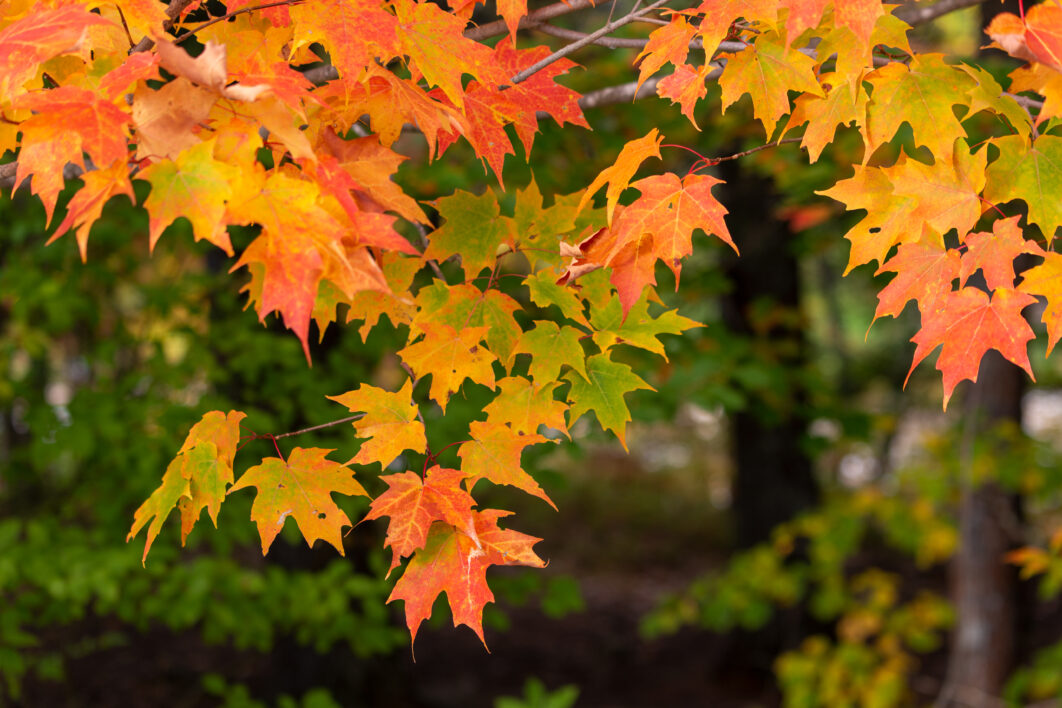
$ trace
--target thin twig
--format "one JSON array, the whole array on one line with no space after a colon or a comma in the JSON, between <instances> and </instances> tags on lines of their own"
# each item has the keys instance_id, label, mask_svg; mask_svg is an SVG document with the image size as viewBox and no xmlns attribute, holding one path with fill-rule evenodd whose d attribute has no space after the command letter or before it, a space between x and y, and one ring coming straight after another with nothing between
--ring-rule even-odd
<instances>
[{"instance_id":1,"label":"thin twig","mask_svg":"<svg viewBox=\"0 0 1062 708\"><path fill-rule=\"evenodd\" d=\"M744 151L721 157L705 158L701 161L707 166L712 166L722 162L729 161L741 158L757 152L783 144L798 143L802 141L803 137L795 137L793 138L787 138L762 145Z\"/></svg>"},{"instance_id":2,"label":"thin twig","mask_svg":"<svg viewBox=\"0 0 1062 708\"><path fill-rule=\"evenodd\" d=\"M213 18L201 24L187 33L175 39L173 44L179 44L192 37L200 31L215 24L228 20L238 15L279 6L299 4L305 0L277 0L277 1L258 5L241 8L218 17Z\"/></svg>"},{"instance_id":3,"label":"thin twig","mask_svg":"<svg viewBox=\"0 0 1062 708\"><path fill-rule=\"evenodd\" d=\"M358 420L365 416L365 413L360 413L355 415L294 431L275 435L259 435L258 438L267 438L280 439L298 435Z\"/></svg>"},{"instance_id":4,"label":"thin twig","mask_svg":"<svg viewBox=\"0 0 1062 708\"><path fill-rule=\"evenodd\" d=\"M616 20L611 21L598 30L577 41L564 47L515 75L510 80L512 84L517 84L527 79L539 71L582 47L592 43L597 38L602 37L666 4L669 0L659 0L646 7L630 13Z\"/></svg>"},{"instance_id":5,"label":"thin twig","mask_svg":"<svg viewBox=\"0 0 1062 708\"><path fill-rule=\"evenodd\" d=\"M418 234L422 252L428 248L429 244L426 227L419 222L413 220L413 224ZM437 261L433 259L427 259L427 263L438 278L445 284L447 284L447 280Z\"/></svg>"},{"instance_id":6,"label":"thin twig","mask_svg":"<svg viewBox=\"0 0 1062 708\"><path fill-rule=\"evenodd\" d=\"M163 27L164 31L170 31L173 27L181 13L190 5L193 0L172 0L165 10L166 15L169 19L163 22ZM154 47L154 42L151 37L145 36L128 52L131 54L148 51Z\"/></svg>"}]
</instances>

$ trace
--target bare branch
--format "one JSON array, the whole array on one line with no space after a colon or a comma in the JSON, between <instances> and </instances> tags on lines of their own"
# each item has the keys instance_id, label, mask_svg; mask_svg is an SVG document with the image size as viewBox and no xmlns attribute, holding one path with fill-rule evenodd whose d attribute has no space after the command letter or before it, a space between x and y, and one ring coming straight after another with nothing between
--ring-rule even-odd
<instances>
[{"instance_id":1,"label":"bare branch","mask_svg":"<svg viewBox=\"0 0 1062 708\"><path fill-rule=\"evenodd\" d=\"M12 189L16 186L15 181L18 163L17 161L0 165L0 189ZM63 180L67 181L79 178L85 171L80 166L73 163L68 163L64 166L63 173ZM86 158L86 165L88 172L97 168ZM27 188L29 183L24 180L22 186Z\"/></svg>"},{"instance_id":2,"label":"bare branch","mask_svg":"<svg viewBox=\"0 0 1062 708\"><path fill-rule=\"evenodd\" d=\"M275 440L302 434L358 420L365 416L365 413L360 413L355 415L294 431L276 435L258 435L257 438L270 438Z\"/></svg>"},{"instance_id":3,"label":"bare branch","mask_svg":"<svg viewBox=\"0 0 1062 708\"><path fill-rule=\"evenodd\" d=\"M309 69L303 72L304 77L313 84L320 85L339 78L338 72L334 66L330 64L323 64L323 65Z\"/></svg>"},{"instance_id":4,"label":"bare branch","mask_svg":"<svg viewBox=\"0 0 1062 708\"><path fill-rule=\"evenodd\" d=\"M725 156L712 158L706 158L704 161L706 166L711 166L723 162L738 159L766 149L775 147L782 144L798 143L802 141L803 137L796 137L792 138L787 138L765 144L740 152Z\"/></svg>"},{"instance_id":5,"label":"bare branch","mask_svg":"<svg viewBox=\"0 0 1062 708\"><path fill-rule=\"evenodd\" d=\"M658 8L663 6L671 0L659 0L646 7L630 13L616 20L611 21L598 30L568 45L517 74L511 78L511 83L516 84L522 82L547 66L581 48L627 24L634 21Z\"/></svg>"},{"instance_id":6,"label":"bare branch","mask_svg":"<svg viewBox=\"0 0 1062 708\"><path fill-rule=\"evenodd\" d=\"M988 0L940 0L936 3L927 7L918 7L912 3L896 10L894 14L908 24L914 26L925 24L943 15L971 6L982 4Z\"/></svg>"},{"instance_id":7,"label":"bare branch","mask_svg":"<svg viewBox=\"0 0 1062 708\"><path fill-rule=\"evenodd\" d=\"M180 14L191 4L192 0L172 0L165 10L166 15L169 19L163 23L163 29L167 31L171 30ZM132 54L147 51L154 47L154 41L149 37L144 36L128 53Z\"/></svg>"}]
</instances>

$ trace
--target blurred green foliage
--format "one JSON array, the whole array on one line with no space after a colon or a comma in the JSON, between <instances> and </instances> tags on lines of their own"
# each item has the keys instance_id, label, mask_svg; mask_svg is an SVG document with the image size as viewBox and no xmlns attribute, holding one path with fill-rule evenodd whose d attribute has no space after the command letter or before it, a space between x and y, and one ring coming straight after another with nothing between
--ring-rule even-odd
<instances>
[{"instance_id":1,"label":"blurred green foliage","mask_svg":"<svg viewBox=\"0 0 1062 708\"><path fill-rule=\"evenodd\" d=\"M578 688L573 685L565 685L551 692L540 679L533 677L527 680L524 687L524 694L521 698L513 697L499 697L494 702L494 708L570 708L575 705L579 694Z\"/></svg>"},{"instance_id":2,"label":"blurred green foliage","mask_svg":"<svg viewBox=\"0 0 1062 708\"><path fill-rule=\"evenodd\" d=\"M22 193L0 202L4 236L0 244L0 391L0 656L0 694L18 698L25 675L61 679L64 660L131 640L130 633L157 627L198 632L204 641L266 651L283 635L320 652L342 644L359 657L388 652L409 642L386 606L385 562L369 529L360 547L352 540L349 559L317 557L289 535L287 561L264 562L257 551L248 495L236 495L226 506L220 528L194 531L185 552L178 552L177 524L167 525L145 569L139 544L124 545L133 510L150 493L192 422L207 408L245 409L255 430L281 432L342 415L325 397L375 377L387 343L384 334L364 345L354 336L332 336L316 352L315 368L309 370L293 338L257 325L238 303L237 286L205 249L193 245L187 228L174 229L147 260L144 217L123 205L110 205L93 233L89 262L80 264L72 238L43 249L41 205ZM71 628L75 643L42 642L41 632L94 617L114 617L121 623L94 636ZM322 431L305 442L353 453L351 438L340 428ZM253 443L243 460L270 453L265 443Z\"/></svg>"}]
</instances>

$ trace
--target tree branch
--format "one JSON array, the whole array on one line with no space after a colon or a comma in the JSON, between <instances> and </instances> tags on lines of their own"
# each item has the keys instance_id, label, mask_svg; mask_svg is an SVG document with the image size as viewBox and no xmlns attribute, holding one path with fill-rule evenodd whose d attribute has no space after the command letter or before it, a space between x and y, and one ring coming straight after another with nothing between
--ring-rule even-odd
<instances>
[{"instance_id":1,"label":"tree branch","mask_svg":"<svg viewBox=\"0 0 1062 708\"><path fill-rule=\"evenodd\" d=\"M910 4L896 10L894 14L911 26L916 26L927 23L943 15L968 7L985 3L988 0L940 0L936 3L927 7L920 7Z\"/></svg>"},{"instance_id":2,"label":"tree branch","mask_svg":"<svg viewBox=\"0 0 1062 708\"><path fill-rule=\"evenodd\" d=\"M172 0L165 10L166 15L169 19L163 23L163 28L166 32L172 29L177 19L187 6L191 4L192 0ZM132 54L147 51L154 47L154 41L149 37L145 36L128 52Z\"/></svg>"},{"instance_id":3,"label":"tree branch","mask_svg":"<svg viewBox=\"0 0 1062 708\"><path fill-rule=\"evenodd\" d=\"M657 1L644 8L634 11L618 19L606 23L603 27L587 36L568 45L517 74L511 78L511 83L516 84L522 82L551 64L581 48L627 24L628 24L664 5L671 0L655 0Z\"/></svg>"},{"instance_id":4,"label":"tree branch","mask_svg":"<svg viewBox=\"0 0 1062 708\"><path fill-rule=\"evenodd\" d=\"M536 10L523 17L519 23L518 29L529 29L549 19L594 6L589 0L572 0L568 2L558 2ZM478 41L508 32L508 28L504 20L498 20L465 31L463 37Z\"/></svg>"},{"instance_id":5,"label":"tree branch","mask_svg":"<svg viewBox=\"0 0 1062 708\"><path fill-rule=\"evenodd\" d=\"M204 22L188 32L174 40L173 44L179 44L192 37L200 31L208 27L221 22L226 21L238 15L279 6L299 4L304 0L277 0L277 1L251 6L243 7L223 15L216 17Z\"/></svg>"}]
</instances>

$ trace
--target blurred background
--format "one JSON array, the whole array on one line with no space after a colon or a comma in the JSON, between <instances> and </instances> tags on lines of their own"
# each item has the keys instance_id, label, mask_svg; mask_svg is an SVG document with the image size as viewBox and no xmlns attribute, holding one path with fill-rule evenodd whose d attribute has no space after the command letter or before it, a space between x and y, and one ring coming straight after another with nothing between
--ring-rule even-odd
<instances>
[{"instance_id":1,"label":"blurred background","mask_svg":"<svg viewBox=\"0 0 1062 708\"><path fill-rule=\"evenodd\" d=\"M863 148L850 128L812 166L796 145L783 145L714 168L741 259L702 235L676 293L666 268L657 271L666 304L708 326L666 340L668 361L631 351L628 363L658 390L631 393L630 455L588 418L573 427L573 442L526 452L523 460L561 509L500 487L481 501L516 511L513 528L545 539L536 547L547 569L493 568L489 580L499 602L486 608L487 653L468 628L452 629L444 600L419 634L414 661L399 607L389 607L382 522L369 522L347 535L345 559L323 544L309 550L290 523L264 560L249 515L252 494L232 495L216 531L203 519L182 551L171 519L142 568L140 540L124 544L134 510L151 493L191 425L207 410L240 409L255 432L285 432L346 416L347 410L325 399L366 382L391 388L403 375L393 354L402 338L385 321L363 342L355 325L327 329L308 369L296 339L271 320L261 327L238 291L246 277L178 221L148 258L146 215L116 199L93 230L88 263L82 264L71 237L46 247L43 207L25 191L0 198L0 481L0 705L27 706L581 706L1054 705L1062 696L1062 436L1062 364L1032 343L1036 383L1002 360L985 360L978 385L961 384L946 414L940 410L940 375L926 363L904 384L919 318L913 308L868 330L883 279L864 266L842 279L849 251L841 236L861 217L814 193L849 175ZM578 192L629 141L657 126L669 142L715 157L764 144L745 99L720 117L717 87L711 84L694 129L669 103L652 97L587 112L594 132L543 125L529 169L520 155L506 165L507 199L534 180L546 196ZM426 200L460 190L498 189L463 144L426 167L424 139L410 134L398 148L413 157L399 173L406 191ZM581 93L633 80L633 51L588 47L567 83ZM977 53L984 19L976 6L922 29L918 42L962 57ZM438 440L459 440L487 393L471 385L428 425ZM349 426L299 436L297 445L338 449L334 459L348 459L357 446ZM663 169L685 172L697 156L665 147ZM258 440L237 458L237 472L268 454L272 445ZM566 26L596 29L603 17L579 12ZM968 120L973 144L999 128ZM366 500L338 500L352 517L364 515ZM989 642L961 642L964 626L988 634ZM991 56L986 67L1001 78L1010 67ZM374 495L384 486L364 472L358 477ZM901 135L881 162L912 141ZM237 251L251 235L234 233Z\"/></svg>"}]
</instances>

